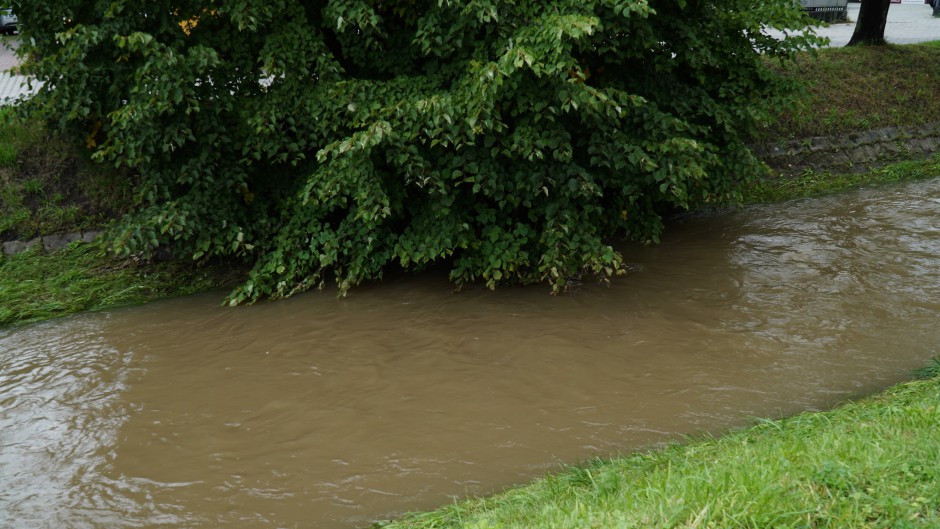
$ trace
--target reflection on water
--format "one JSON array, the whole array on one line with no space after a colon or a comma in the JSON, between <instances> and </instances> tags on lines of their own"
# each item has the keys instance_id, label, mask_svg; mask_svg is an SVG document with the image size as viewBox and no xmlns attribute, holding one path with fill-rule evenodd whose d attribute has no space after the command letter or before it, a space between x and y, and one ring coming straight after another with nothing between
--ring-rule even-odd
<instances>
[{"instance_id":1,"label":"reflection on water","mask_svg":"<svg viewBox=\"0 0 940 529\"><path fill-rule=\"evenodd\" d=\"M217 307L221 294L193 297L0 332L0 527L358 527L404 511L434 507L461 495L487 493L569 463L662 442L681 434L745 424L750 416L775 416L821 407L895 383L936 354L940 336L940 180L694 219L672 226L662 246L624 249L635 272L606 288L587 284L568 296L551 297L543 287L490 291L474 288L454 296L444 277L399 278L356 290L345 300L318 293L237 310Z\"/></svg>"},{"instance_id":2,"label":"reflection on water","mask_svg":"<svg viewBox=\"0 0 940 529\"><path fill-rule=\"evenodd\" d=\"M87 501L107 504L106 499L95 497L100 475L95 474L105 455L104 449L115 445L118 431L128 415L128 404L122 398L128 373L132 370L132 352L119 351L105 344L101 336L100 315L92 318L80 317L54 324L38 325L11 333L0 334L0 527L70 527L77 512L72 507Z\"/></svg>"}]
</instances>

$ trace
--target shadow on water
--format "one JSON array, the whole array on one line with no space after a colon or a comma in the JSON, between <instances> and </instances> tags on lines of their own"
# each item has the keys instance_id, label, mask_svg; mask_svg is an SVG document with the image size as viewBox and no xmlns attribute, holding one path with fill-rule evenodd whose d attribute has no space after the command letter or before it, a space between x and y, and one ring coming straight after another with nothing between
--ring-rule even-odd
<instances>
[{"instance_id":1,"label":"shadow on water","mask_svg":"<svg viewBox=\"0 0 940 529\"><path fill-rule=\"evenodd\" d=\"M661 246L623 248L634 272L606 288L588 284L566 296L550 297L543 286L489 291L475 287L454 296L444 274L398 278L354 291L348 299L313 293L274 303L234 309L219 308L220 294L197 296L0 332L0 527L355 527L408 510L429 508L466 494L483 494L544 474L558 465L662 443L680 435L744 425L751 416L778 416L828 407L840 400L878 390L904 378L935 355L940 338L940 180L928 182L688 219L671 227Z\"/></svg>"}]
</instances>

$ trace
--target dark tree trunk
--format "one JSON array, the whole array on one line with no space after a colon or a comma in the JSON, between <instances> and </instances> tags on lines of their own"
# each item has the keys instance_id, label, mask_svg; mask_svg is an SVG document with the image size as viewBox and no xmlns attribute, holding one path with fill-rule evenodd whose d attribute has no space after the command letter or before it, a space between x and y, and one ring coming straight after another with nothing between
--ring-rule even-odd
<instances>
[{"instance_id":1,"label":"dark tree trunk","mask_svg":"<svg viewBox=\"0 0 940 529\"><path fill-rule=\"evenodd\" d=\"M862 44L875 45L881 45L885 44L884 35L887 17L890 4L890 0L862 0L856 26L853 35L848 44L850 46Z\"/></svg>"}]
</instances>

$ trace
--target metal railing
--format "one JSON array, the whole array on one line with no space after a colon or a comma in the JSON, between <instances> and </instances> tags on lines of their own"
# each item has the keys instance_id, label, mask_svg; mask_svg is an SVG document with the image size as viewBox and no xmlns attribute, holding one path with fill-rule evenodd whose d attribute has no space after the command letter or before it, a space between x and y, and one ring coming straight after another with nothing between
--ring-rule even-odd
<instances>
[{"instance_id":1,"label":"metal railing","mask_svg":"<svg viewBox=\"0 0 940 529\"><path fill-rule=\"evenodd\" d=\"M801 7L813 17L822 20L829 22L840 22L848 20L847 4L849 0L800 0Z\"/></svg>"}]
</instances>

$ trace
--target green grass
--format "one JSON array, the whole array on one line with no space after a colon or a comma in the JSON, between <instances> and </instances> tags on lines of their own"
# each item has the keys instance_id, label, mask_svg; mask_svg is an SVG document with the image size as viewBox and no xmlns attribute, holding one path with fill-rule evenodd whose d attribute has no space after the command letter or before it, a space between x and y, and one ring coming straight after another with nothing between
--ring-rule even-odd
<instances>
[{"instance_id":1,"label":"green grass","mask_svg":"<svg viewBox=\"0 0 940 529\"><path fill-rule=\"evenodd\" d=\"M778 202L787 200L824 195L859 188L940 177L940 153L923 160L910 160L891 164L865 172L840 174L824 173L808 171L795 178L778 178L757 181L744 190L744 202L751 203Z\"/></svg>"},{"instance_id":2,"label":"green grass","mask_svg":"<svg viewBox=\"0 0 940 529\"><path fill-rule=\"evenodd\" d=\"M79 312L140 303L160 298L187 294L235 284L244 271L222 264L198 268L189 262L165 262L141 263L131 259L119 260L109 257L93 245L73 245L63 250L49 253L33 250L14 256L0 256L0 327L48 319ZM81 151L61 138L50 134L35 122L23 123L7 107L0 110L0 189L0 240L28 240L36 236L103 228L130 203L132 179L91 165Z\"/></svg>"},{"instance_id":3,"label":"green grass","mask_svg":"<svg viewBox=\"0 0 940 529\"><path fill-rule=\"evenodd\" d=\"M827 412L805 414L779 421L761 421L755 426L715 439L703 439L611 460L594 461L487 498L465 500L432 512L411 515L384 525L387 529L490 528L786 528L940 528L940 395L940 370L935 366L921 373L932 378L902 384L871 398L847 404Z\"/></svg>"},{"instance_id":4,"label":"green grass","mask_svg":"<svg viewBox=\"0 0 940 529\"><path fill-rule=\"evenodd\" d=\"M38 122L22 122L9 107L0 108L0 240L27 240L39 235L88 230L99 228L130 205L131 181L123 175L110 172L89 162L85 153L59 136L50 134Z\"/></svg>"},{"instance_id":5,"label":"green grass","mask_svg":"<svg viewBox=\"0 0 940 529\"><path fill-rule=\"evenodd\" d=\"M809 54L802 54L796 63L781 70L784 75L797 79L806 87L806 94L793 109L782 109L776 120L759 131L755 140L759 142L776 142L816 136L839 135L888 127L918 126L940 121L940 100L937 96L937 81L940 77L940 41L925 44L828 48L819 50L816 57Z\"/></svg>"},{"instance_id":6,"label":"green grass","mask_svg":"<svg viewBox=\"0 0 940 529\"><path fill-rule=\"evenodd\" d=\"M0 107L0 168L11 169L15 168L20 151L29 145L39 143L41 134L41 127L34 123L27 124L20 121L10 107Z\"/></svg>"},{"instance_id":7,"label":"green grass","mask_svg":"<svg viewBox=\"0 0 940 529\"><path fill-rule=\"evenodd\" d=\"M110 258L94 245L74 243L61 250L51 253L44 253L35 247L15 256L0 257L0 327L38 321L73 313L141 303L159 298L184 295L222 287L231 287L242 272L229 266L197 267L178 262L137 263L133 260L121 260Z\"/></svg>"}]
</instances>

